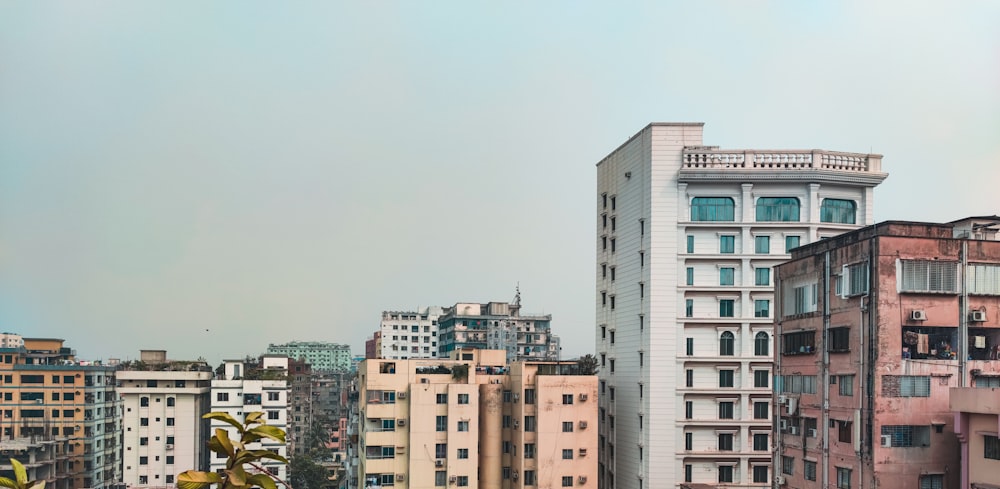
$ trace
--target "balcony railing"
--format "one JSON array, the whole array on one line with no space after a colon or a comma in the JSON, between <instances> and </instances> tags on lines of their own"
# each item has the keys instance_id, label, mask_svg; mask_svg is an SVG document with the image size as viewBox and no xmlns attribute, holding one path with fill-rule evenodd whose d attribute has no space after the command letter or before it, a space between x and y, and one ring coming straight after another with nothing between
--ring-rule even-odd
<instances>
[{"instance_id":1,"label":"balcony railing","mask_svg":"<svg viewBox=\"0 0 1000 489\"><path fill-rule=\"evenodd\" d=\"M870 172L877 173L881 171L881 159L879 155L811 150L767 151L749 150L741 151L695 148L686 150L683 155L683 169L720 169L724 168L741 169L760 169L765 170L782 169L786 170L817 169L856 172Z\"/></svg>"}]
</instances>

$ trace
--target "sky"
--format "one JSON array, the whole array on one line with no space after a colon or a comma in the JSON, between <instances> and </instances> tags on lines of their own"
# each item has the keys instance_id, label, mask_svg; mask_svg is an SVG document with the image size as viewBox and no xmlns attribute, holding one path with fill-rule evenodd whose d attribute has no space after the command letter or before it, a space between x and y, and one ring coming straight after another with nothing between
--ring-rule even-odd
<instances>
[{"instance_id":1,"label":"sky","mask_svg":"<svg viewBox=\"0 0 1000 489\"><path fill-rule=\"evenodd\" d=\"M550 313L566 358L594 351L595 164L650 121L704 121L706 144L726 148L819 149L880 153L889 178L875 190L875 221L897 219L944 222L966 216L1000 214L1000 6L999 2L392 2L108 2L5 2L0 5L0 331L65 339L84 359L136 358L140 349L166 349L172 359L217 359L261 353L269 343L308 340L348 343L361 355L364 341L378 326L381 311L469 302L510 301L519 283L524 313Z\"/></svg>"}]
</instances>

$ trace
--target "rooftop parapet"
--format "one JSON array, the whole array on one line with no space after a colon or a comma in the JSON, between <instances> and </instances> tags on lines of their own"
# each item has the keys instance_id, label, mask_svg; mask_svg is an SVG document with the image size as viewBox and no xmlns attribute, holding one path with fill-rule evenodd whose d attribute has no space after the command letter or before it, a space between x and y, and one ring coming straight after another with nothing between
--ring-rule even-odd
<instances>
[{"instance_id":1,"label":"rooftop parapet","mask_svg":"<svg viewBox=\"0 0 1000 489\"><path fill-rule=\"evenodd\" d=\"M841 179L846 174L853 174L866 177L876 184L885 179L887 175L881 171L882 155L816 150L725 150L712 146L685 147L682 156L681 177L696 177L700 173L711 172L712 178L718 178L719 172L734 172L744 176L751 172L779 172L787 178L801 178L803 172L835 175Z\"/></svg>"}]
</instances>

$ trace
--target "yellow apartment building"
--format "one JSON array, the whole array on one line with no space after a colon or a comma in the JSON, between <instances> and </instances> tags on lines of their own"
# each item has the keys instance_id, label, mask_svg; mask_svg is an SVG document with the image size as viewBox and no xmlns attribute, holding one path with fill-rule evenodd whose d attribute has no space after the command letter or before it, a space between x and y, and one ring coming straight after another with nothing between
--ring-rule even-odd
<instances>
[{"instance_id":1,"label":"yellow apartment building","mask_svg":"<svg viewBox=\"0 0 1000 489\"><path fill-rule=\"evenodd\" d=\"M597 487L597 375L581 375L576 362L522 361L507 364L505 350L453 350L450 359L416 359L408 360L368 359L359 366L359 451L358 478L364 488L393 486L397 488L462 487L490 489L580 487Z\"/></svg>"},{"instance_id":2,"label":"yellow apartment building","mask_svg":"<svg viewBox=\"0 0 1000 489\"><path fill-rule=\"evenodd\" d=\"M24 338L23 346L0 348L0 433L5 445L18 442L29 445L48 440L67 440L66 450L59 452L45 475L47 486L59 489L106 488L121 480L121 405L115 393L115 367L77 360L73 350L64 346L62 339Z\"/></svg>"}]
</instances>

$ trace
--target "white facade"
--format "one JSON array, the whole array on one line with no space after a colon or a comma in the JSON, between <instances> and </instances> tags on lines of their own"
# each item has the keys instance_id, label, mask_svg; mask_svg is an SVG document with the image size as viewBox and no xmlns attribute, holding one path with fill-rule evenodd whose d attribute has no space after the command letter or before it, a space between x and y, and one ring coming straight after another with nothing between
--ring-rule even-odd
<instances>
[{"instance_id":1,"label":"white facade","mask_svg":"<svg viewBox=\"0 0 1000 489\"><path fill-rule=\"evenodd\" d=\"M4 332L6 333L0 333L0 348L19 348L24 346L24 342L22 336L18 334Z\"/></svg>"},{"instance_id":2,"label":"white facade","mask_svg":"<svg viewBox=\"0 0 1000 489\"><path fill-rule=\"evenodd\" d=\"M389 359L432 358L438 358L438 318L444 314L444 308L435 306L419 308L415 311L383 311L380 325L381 337L379 349L380 358Z\"/></svg>"},{"instance_id":3,"label":"white facade","mask_svg":"<svg viewBox=\"0 0 1000 489\"><path fill-rule=\"evenodd\" d=\"M209 411L209 397L213 373L208 369L204 371L169 371L123 370L118 372L118 392L123 402L124 449L123 454L123 481L131 487L174 487L176 475L187 470L207 470L207 423L200 417Z\"/></svg>"},{"instance_id":4,"label":"white facade","mask_svg":"<svg viewBox=\"0 0 1000 489\"><path fill-rule=\"evenodd\" d=\"M277 427L288 432L289 383L287 379L288 358L265 356L263 366L267 374L248 372L242 360L224 362L225 378L212 380L211 412L225 412L242 422L246 414L253 412L264 412L267 425ZM248 449L269 449L287 458L288 453L286 444L267 439L249 444ZM287 465L265 459L261 464L274 475L283 480L287 479L288 473ZM211 433L217 428L227 429L231 439L239 439L239 434L234 427L222 421L211 420ZM210 462L210 471L225 469L226 459L212 452ZM249 380L245 377L280 378L280 380Z\"/></svg>"},{"instance_id":5,"label":"white facade","mask_svg":"<svg viewBox=\"0 0 1000 489\"><path fill-rule=\"evenodd\" d=\"M771 439L765 438L771 431L772 316L774 307L772 267L788 259L787 246L801 245L871 223L873 187L884 179L880 156L818 151L723 150L702 146L702 123L648 125L597 165L596 222L596 347L602 366L600 373L600 463L598 473L602 488L662 487L685 482L752 487L771 486ZM853 205L853 223L821 222L827 217L843 221Z\"/></svg>"}]
</instances>

